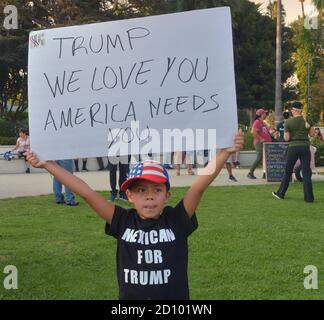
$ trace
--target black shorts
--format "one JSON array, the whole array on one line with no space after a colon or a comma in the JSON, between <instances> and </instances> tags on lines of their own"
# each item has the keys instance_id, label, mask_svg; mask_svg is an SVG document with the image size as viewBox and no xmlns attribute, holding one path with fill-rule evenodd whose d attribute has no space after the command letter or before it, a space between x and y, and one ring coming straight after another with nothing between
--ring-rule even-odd
<instances>
[{"instance_id":1,"label":"black shorts","mask_svg":"<svg viewBox=\"0 0 324 320\"><path fill-rule=\"evenodd\" d=\"M27 151L18 151L18 157L19 159L24 158L25 161L27 161L26 158L27 157L23 154Z\"/></svg>"}]
</instances>

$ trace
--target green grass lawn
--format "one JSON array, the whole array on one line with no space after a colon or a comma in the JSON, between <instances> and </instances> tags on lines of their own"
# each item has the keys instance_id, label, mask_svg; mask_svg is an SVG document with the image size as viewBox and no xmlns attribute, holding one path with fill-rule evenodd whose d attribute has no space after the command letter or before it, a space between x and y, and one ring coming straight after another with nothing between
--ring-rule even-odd
<instances>
[{"instance_id":1,"label":"green grass lawn","mask_svg":"<svg viewBox=\"0 0 324 320\"><path fill-rule=\"evenodd\" d=\"M314 183L316 203L310 204L303 202L302 185L296 183L291 185L284 201L274 199L270 193L277 188L273 185L229 187L209 187L198 210L199 229L189 237L189 280L192 299L324 299L324 183ZM53 196L34 197L0 200L0 299L118 299L118 294L115 268L115 257L116 243L114 239L104 235L104 223L81 199L78 207L59 206L54 204ZM5 277L3 270L6 265L15 265L18 269L18 290L5 290L2 284ZM306 290L303 285L305 275L303 271L306 265L313 265L318 268L319 290ZM175 204L185 192L185 188L173 188L171 204Z\"/></svg>"}]
</instances>

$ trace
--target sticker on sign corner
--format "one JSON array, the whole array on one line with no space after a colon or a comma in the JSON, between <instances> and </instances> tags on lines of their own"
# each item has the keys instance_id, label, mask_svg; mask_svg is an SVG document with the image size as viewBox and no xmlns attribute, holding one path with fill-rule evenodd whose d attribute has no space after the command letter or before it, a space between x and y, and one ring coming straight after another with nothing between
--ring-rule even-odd
<instances>
[{"instance_id":1,"label":"sticker on sign corner","mask_svg":"<svg viewBox=\"0 0 324 320\"><path fill-rule=\"evenodd\" d=\"M36 48L43 47L45 44L45 37L44 33L34 33L30 35L30 47L31 49Z\"/></svg>"}]
</instances>

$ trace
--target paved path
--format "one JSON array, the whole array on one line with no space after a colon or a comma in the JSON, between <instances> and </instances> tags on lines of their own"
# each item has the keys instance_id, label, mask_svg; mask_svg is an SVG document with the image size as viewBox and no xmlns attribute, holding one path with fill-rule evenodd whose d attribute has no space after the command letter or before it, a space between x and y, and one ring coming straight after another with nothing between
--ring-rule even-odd
<instances>
[{"instance_id":1,"label":"paved path","mask_svg":"<svg viewBox=\"0 0 324 320\"><path fill-rule=\"evenodd\" d=\"M30 174L0 174L0 199L28 196L32 196L50 194L52 193L52 177L47 173L32 173ZM254 185L263 184L267 184L266 180L261 179L262 173L261 169L257 169L255 174L259 179L253 180L247 178L248 169L233 169L233 175L237 178L238 182L229 181L226 169L223 169L218 177L214 181L211 185L216 186ZM94 171L90 172L74 173L80 177L94 189L100 191L104 191L108 190L109 182L109 171ZM190 186L195 178L195 176L187 176L185 170L182 170L182 176L175 176L175 170L169 170L171 186ZM324 175L316 174L311 178L315 181L324 181ZM317 172L324 172L324 167L317 168Z\"/></svg>"}]
</instances>

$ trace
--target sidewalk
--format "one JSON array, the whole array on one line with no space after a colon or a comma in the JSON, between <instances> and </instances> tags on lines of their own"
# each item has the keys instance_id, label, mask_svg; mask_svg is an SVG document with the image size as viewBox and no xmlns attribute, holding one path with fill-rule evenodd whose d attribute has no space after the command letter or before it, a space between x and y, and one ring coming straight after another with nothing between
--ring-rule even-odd
<instances>
[{"instance_id":1,"label":"sidewalk","mask_svg":"<svg viewBox=\"0 0 324 320\"><path fill-rule=\"evenodd\" d=\"M28 196L32 196L52 194L52 177L47 173L33 173L29 174L0 174L0 199ZM262 170L258 168L255 172L255 176L259 179L253 180L247 178L248 168L244 168L242 169L233 169L233 175L237 178L238 182L233 182L228 179L227 170L223 169L220 174L211 185L214 186L229 186L250 185L269 184L265 179L261 179L262 175ZM109 171L93 171L91 172L78 172L74 174L81 178L93 188L98 191L107 191L109 188ZM190 186L196 177L186 175L186 171L182 169L181 176L175 176L175 170L168 170L169 173L172 187ZM324 175L314 174L312 178L313 181L324 181ZM324 167L317 168L317 172L324 172Z\"/></svg>"}]
</instances>

